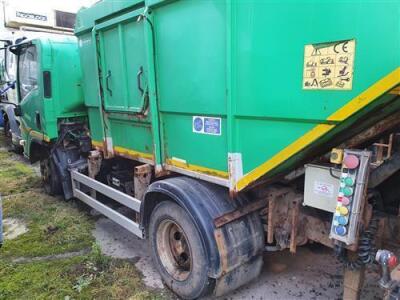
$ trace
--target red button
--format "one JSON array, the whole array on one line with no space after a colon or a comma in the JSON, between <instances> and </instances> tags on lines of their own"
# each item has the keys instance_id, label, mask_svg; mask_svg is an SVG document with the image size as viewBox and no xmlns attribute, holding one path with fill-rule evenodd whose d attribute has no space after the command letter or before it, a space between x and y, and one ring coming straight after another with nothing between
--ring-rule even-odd
<instances>
[{"instance_id":1,"label":"red button","mask_svg":"<svg viewBox=\"0 0 400 300\"><path fill-rule=\"evenodd\" d=\"M359 158L357 156L353 155L346 155L346 156L343 161L345 166L349 169L354 169L358 167L359 163Z\"/></svg>"},{"instance_id":2,"label":"red button","mask_svg":"<svg viewBox=\"0 0 400 300\"><path fill-rule=\"evenodd\" d=\"M346 206L350 204L350 199L346 197L343 197L341 202L342 202L343 205Z\"/></svg>"},{"instance_id":3,"label":"red button","mask_svg":"<svg viewBox=\"0 0 400 300\"><path fill-rule=\"evenodd\" d=\"M390 268L394 268L397 264L398 263L397 261L397 257L395 255L391 255L388 260L388 264Z\"/></svg>"}]
</instances>

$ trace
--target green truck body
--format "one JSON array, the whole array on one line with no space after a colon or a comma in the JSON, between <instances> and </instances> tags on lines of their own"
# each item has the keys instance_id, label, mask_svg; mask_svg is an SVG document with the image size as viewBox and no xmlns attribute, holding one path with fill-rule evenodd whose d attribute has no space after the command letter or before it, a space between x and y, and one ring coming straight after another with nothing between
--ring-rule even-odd
<instances>
[{"instance_id":1,"label":"green truck body","mask_svg":"<svg viewBox=\"0 0 400 300\"><path fill-rule=\"evenodd\" d=\"M81 85L81 71L76 37L53 36L24 41L19 54L18 83L17 87L19 102L23 116L20 126L24 142L24 153L27 157L31 157L32 144L39 143L48 143L55 142L59 135L59 123L71 120L81 119L86 116Z\"/></svg>"},{"instance_id":2,"label":"green truck body","mask_svg":"<svg viewBox=\"0 0 400 300\"><path fill-rule=\"evenodd\" d=\"M104 0L78 13L76 31L79 40L84 82L84 93L94 145L107 149L109 153L143 159L176 171L180 171L227 186L238 192L259 178L266 178L283 171L287 172L304 161L312 153L324 151L328 141L340 141L340 135L378 106L393 99L394 95L383 95L400 83L400 36L392 33L399 25L398 11L400 4L396 1L366 1L259 1L132 1L120 2ZM306 87L305 73L313 68L305 58L307 44L317 51L315 72L318 81L334 79L331 86ZM330 75L323 76L324 65L330 67L330 57L333 61ZM147 89L149 97L148 103L138 89ZM139 75L142 87L137 86L137 74L142 67L144 73ZM343 78L343 82L335 81L339 76ZM325 57L327 65L320 63Z\"/></svg>"},{"instance_id":3,"label":"green truck body","mask_svg":"<svg viewBox=\"0 0 400 300\"><path fill-rule=\"evenodd\" d=\"M258 277L262 269L263 251L289 249L294 254L297 247L312 241L331 247L346 265L360 267L375 261L373 239L377 234L377 222L384 221L383 215L398 215L399 200L392 197L399 193L399 185L391 182L400 172L400 143L396 141L400 120L400 66L399 1L295 0L140 0L122 1L104 0L78 12L75 33L78 39L35 39L14 47L19 59L17 84L20 102L15 112L21 115L25 153L32 161L40 160L43 182L51 194L62 193L66 199L77 198L140 237L149 239L152 258L164 282L182 298L193 299L212 294L218 297ZM358 251L357 261L348 261L347 250ZM122 205L134 214L126 214L117 208ZM104 199L115 201L118 206L111 206Z\"/></svg>"}]
</instances>

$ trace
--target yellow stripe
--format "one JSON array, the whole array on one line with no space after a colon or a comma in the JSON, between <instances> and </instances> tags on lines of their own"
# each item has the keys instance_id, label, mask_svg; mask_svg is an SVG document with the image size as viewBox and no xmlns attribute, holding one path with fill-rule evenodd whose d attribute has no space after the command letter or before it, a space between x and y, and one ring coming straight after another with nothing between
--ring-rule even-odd
<instances>
[{"instance_id":1,"label":"yellow stripe","mask_svg":"<svg viewBox=\"0 0 400 300\"><path fill-rule=\"evenodd\" d=\"M151 160L153 160L153 155L151 154L138 151L125 148L117 146L116 145L113 149L115 153L122 156L125 155L129 156L133 158L143 158ZM103 143L98 141L92 140L92 145L98 148L99 148L103 149L104 147Z\"/></svg>"},{"instance_id":2,"label":"yellow stripe","mask_svg":"<svg viewBox=\"0 0 400 300\"><path fill-rule=\"evenodd\" d=\"M188 164L177 160L171 159L167 159L166 162L169 165L188 170L205 174L225 178L229 178L228 172L221 171L200 166L196 165ZM154 159L152 154L145 153L117 146L113 148L115 153L119 154L119 155L123 154L128 155L134 158L137 157L145 158L150 160ZM102 149L104 148L103 143L98 141L92 140L92 146Z\"/></svg>"},{"instance_id":3,"label":"yellow stripe","mask_svg":"<svg viewBox=\"0 0 400 300\"><path fill-rule=\"evenodd\" d=\"M365 107L379 97L400 83L400 67L391 73L386 76L382 79L377 82L365 91L349 102L341 108L327 118L327 120L334 121L342 121L346 119L356 112L360 110Z\"/></svg>"},{"instance_id":4,"label":"yellow stripe","mask_svg":"<svg viewBox=\"0 0 400 300\"><path fill-rule=\"evenodd\" d=\"M307 145L314 141L330 130L335 126L331 125L320 124L315 127L293 143L284 149L274 156L272 158L241 178L236 185L236 190L239 191L241 190L249 184L262 176L271 170L302 149Z\"/></svg>"},{"instance_id":5,"label":"yellow stripe","mask_svg":"<svg viewBox=\"0 0 400 300\"><path fill-rule=\"evenodd\" d=\"M167 159L166 162L169 165L188 170L205 174L224 178L228 178L229 176L227 172L221 171L200 166L196 165L188 164L177 160L171 159ZM155 160L152 154L145 153L125 148L117 146L113 148L115 153L121 155L127 155L133 158L139 157L144 158L151 160ZM102 142L92 140L92 145L98 148L103 149L104 147Z\"/></svg>"},{"instance_id":6,"label":"yellow stripe","mask_svg":"<svg viewBox=\"0 0 400 300\"><path fill-rule=\"evenodd\" d=\"M92 139L92 144L94 147L103 148L103 144L100 142L93 140Z\"/></svg>"},{"instance_id":7,"label":"yellow stripe","mask_svg":"<svg viewBox=\"0 0 400 300\"><path fill-rule=\"evenodd\" d=\"M122 155L127 155L133 157L139 157L151 160L153 160L153 155L148 153L141 152L134 150L129 149L117 146L116 146L114 147L113 148L115 153Z\"/></svg>"},{"instance_id":8,"label":"yellow stripe","mask_svg":"<svg viewBox=\"0 0 400 300\"><path fill-rule=\"evenodd\" d=\"M22 131L29 134L30 136L35 137L42 140L42 139L47 142L50 142L50 138L46 135L43 134L43 133L35 131L28 127L25 127L21 122L21 128L20 126L21 131Z\"/></svg>"},{"instance_id":9,"label":"yellow stripe","mask_svg":"<svg viewBox=\"0 0 400 300\"><path fill-rule=\"evenodd\" d=\"M209 175L214 176L225 178L229 178L228 172L212 169L196 165L190 164L171 158L166 160L167 165L170 165L179 168L201 173Z\"/></svg>"},{"instance_id":10,"label":"yellow stripe","mask_svg":"<svg viewBox=\"0 0 400 300\"><path fill-rule=\"evenodd\" d=\"M236 185L236 191L240 191L248 185L267 173L310 144L335 127L335 125L320 124L315 127L297 140L272 157L272 158L247 174L238 181ZM346 119L369 104L380 96L400 83L400 67L380 80L358 96L353 99L326 119L330 121L342 121Z\"/></svg>"}]
</instances>

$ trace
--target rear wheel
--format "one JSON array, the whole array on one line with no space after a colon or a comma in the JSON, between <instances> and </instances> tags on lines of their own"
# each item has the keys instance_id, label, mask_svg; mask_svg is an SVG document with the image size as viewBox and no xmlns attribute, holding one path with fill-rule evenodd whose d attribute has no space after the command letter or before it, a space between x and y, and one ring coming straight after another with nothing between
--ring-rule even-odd
<instances>
[{"instance_id":1,"label":"rear wheel","mask_svg":"<svg viewBox=\"0 0 400 300\"><path fill-rule=\"evenodd\" d=\"M62 190L58 175L55 168L54 162L47 156L47 157L40 160L40 169L42 180L43 185L45 190L47 194L52 195L56 195L61 194Z\"/></svg>"},{"instance_id":2,"label":"rear wheel","mask_svg":"<svg viewBox=\"0 0 400 300\"><path fill-rule=\"evenodd\" d=\"M168 287L181 297L187 299L194 299L199 297L205 295L212 290L213 286L212 282L207 273L207 261L206 252L201 241L200 233L198 231L190 217L183 208L170 201L164 201L157 205L153 211L150 221L149 232L152 257L160 273L163 280Z\"/></svg>"}]
</instances>

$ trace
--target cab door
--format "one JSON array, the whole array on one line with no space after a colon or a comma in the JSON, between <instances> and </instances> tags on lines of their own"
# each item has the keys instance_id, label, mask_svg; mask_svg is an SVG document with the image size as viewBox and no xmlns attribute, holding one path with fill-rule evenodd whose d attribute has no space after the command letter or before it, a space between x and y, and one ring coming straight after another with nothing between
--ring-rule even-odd
<instances>
[{"instance_id":1,"label":"cab door","mask_svg":"<svg viewBox=\"0 0 400 300\"><path fill-rule=\"evenodd\" d=\"M145 110L145 101L147 86L147 76L148 72L146 51L144 25L144 21L139 19L139 11L134 11L100 24L96 26L98 38L98 53L100 60L100 75L102 84L103 100L104 107L106 111L113 112L141 113Z\"/></svg>"},{"instance_id":2,"label":"cab door","mask_svg":"<svg viewBox=\"0 0 400 300\"><path fill-rule=\"evenodd\" d=\"M29 132L44 133L43 115L43 103L38 86L39 70L39 58L37 45L33 44L26 45L23 45L18 55L17 77L18 101L23 112L22 125Z\"/></svg>"}]
</instances>

